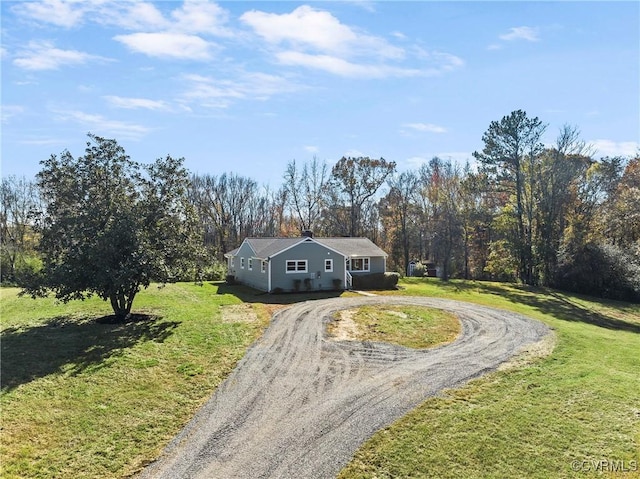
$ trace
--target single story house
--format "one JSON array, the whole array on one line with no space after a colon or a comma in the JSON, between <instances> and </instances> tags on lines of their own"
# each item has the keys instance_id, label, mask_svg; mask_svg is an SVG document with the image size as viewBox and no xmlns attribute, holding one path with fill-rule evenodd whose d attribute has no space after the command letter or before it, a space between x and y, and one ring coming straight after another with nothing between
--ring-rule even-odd
<instances>
[{"instance_id":1,"label":"single story house","mask_svg":"<svg viewBox=\"0 0 640 479\"><path fill-rule=\"evenodd\" d=\"M350 289L352 285L352 275L376 273L384 273L386 269L386 253L367 238L344 237L336 238L315 238L307 231L302 237L282 238L246 238L239 247L226 254L229 275L234 276L235 281L265 292L276 292L334 290Z\"/></svg>"}]
</instances>

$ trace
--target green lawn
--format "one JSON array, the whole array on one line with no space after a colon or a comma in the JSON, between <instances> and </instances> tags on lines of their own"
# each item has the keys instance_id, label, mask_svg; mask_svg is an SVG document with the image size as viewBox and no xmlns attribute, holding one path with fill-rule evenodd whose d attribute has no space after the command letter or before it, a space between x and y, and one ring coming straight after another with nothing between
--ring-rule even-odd
<instances>
[{"instance_id":1,"label":"green lawn","mask_svg":"<svg viewBox=\"0 0 640 479\"><path fill-rule=\"evenodd\" d=\"M377 434L358 451L350 464L342 472L339 478L519 478L593 477L603 475L610 477L640 477L640 306L579 297L550 290L510 286L495 283L451 282L446 285L432 279L411 279L401 281L403 289L393 294L422 295L463 300L516 311L541 320L553 328L557 336L557 346L549 357L509 371L493 373L437 398L428 400L418 409Z\"/></svg>"},{"instance_id":2,"label":"green lawn","mask_svg":"<svg viewBox=\"0 0 640 479\"><path fill-rule=\"evenodd\" d=\"M4 478L30 477L37 478L120 478L138 470L158 453L232 369L250 344L260 335L269 318L259 305L254 305L258 318L255 322L222 322L221 306L242 303L234 294L219 294L218 287L210 284L199 286L184 283L160 288L153 286L139 294L134 303L135 312L148 314L147 320L117 325L100 323L99 318L112 313L107 304L97 299L60 305L53 299L16 298L17 289L0 289L2 329L2 377L2 440L0 452Z\"/></svg>"},{"instance_id":3,"label":"green lawn","mask_svg":"<svg viewBox=\"0 0 640 479\"><path fill-rule=\"evenodd\" d=\"M230 371L267 324L270 314L284 304L321 295L260 295L245 287L210 284L199 286L185 283L141 291L134 304L135 312L148 315L145 320L116 325L99 321L111 311L100 299L58 305L53 299L16 298L17 289L0 289L2 410L0 455L3 478L116 478L133 474L156 456ZM590 469L638 465L640 470L640 306L589 299L552 291L485 283L409 279L400 282L404 289L391 294L429 295L471 301L520 312L543 321L556 330L557 345L551 356L505 371L490 374L444 396L426 401L419 409L373 437L342 473L343 478L467 477L490 478L595 477L583 471L572 472L572 460ZM230 322L222 317L226 305L251 304L258 320ZM640 472L627 472L618 477L640 477ZM626 462L605 465L602 460Z\"/></svg>"},{"instance_id":4,"label":"green lawn","mask_svg":"<svg viewBox=\"0 0 640 479\"><path fill-rule=\"evenodd\" d=\"M327 330L330 335L339 330L346 314L355 327L353 340L384 342L419 349L429 348L438 345L442 345L453 341L460 333L460 322L454 314L438 309L416 306L386 305L388 306L364 306L351 310L344 311L336 316L336 320L329 324Z\"/></svg>"}]
</instances>

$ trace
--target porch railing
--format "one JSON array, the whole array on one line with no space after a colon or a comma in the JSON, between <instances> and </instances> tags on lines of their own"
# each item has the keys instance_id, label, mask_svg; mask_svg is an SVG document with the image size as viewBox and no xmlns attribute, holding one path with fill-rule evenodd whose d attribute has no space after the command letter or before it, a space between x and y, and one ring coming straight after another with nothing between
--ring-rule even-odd
<instances>
[{"instance_id":1,"label":"porch railing","mask_svg":"<svg viewBox=\"0 0 640 479\"><path fill-rule=\"evenodd\" d=\"M352 290L352 275L347 270L346 275L346 289L350 290L351 288Z\"/></svg>"}]
</instances>

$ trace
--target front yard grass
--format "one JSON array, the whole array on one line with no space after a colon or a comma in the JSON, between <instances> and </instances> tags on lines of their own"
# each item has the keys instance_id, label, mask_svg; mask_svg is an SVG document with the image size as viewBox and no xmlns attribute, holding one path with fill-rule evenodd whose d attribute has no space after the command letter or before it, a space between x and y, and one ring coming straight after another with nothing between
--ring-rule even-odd
<instances>
[{"instance_id":1,"label":"front yard grass","mask_svg":"<svg viewBox=\"0 0 640 479\"><path fill-rule=\"evenodd\" d=\"M436 280L411 278L401 281L402 289L391 294L432 296L469 301L522 313L545 322L555 330L557 341L556 349L547 357L510 370L495 372L427 401L413 412L373 436L355 455L352 461L340 474L341 479L366 478L529 478L640 477L640 305L597 300L546 289L491 283L455 281L443 283Z\"/></svg>"},{"instance_id":2,"label":"front yard grass","mask_svg":"<svg viewBox=\"0 0 640 479\"><path fill-rule=\"evenodd\" d=\"M17 298L17 289L0 289L2 338L0 458L3 478L118 478L133 475L158 454L230 372L252 342L260 335L275 310L295 301L323 297L316 295L261 295L248 288L218 284L197 285L182 283L160 288L153 286L139 294L134 305L135 312L147 316L142 320L114 326L99 320L112 312L107 304L97 299L60 305L52 299ZM377 434L361 448L341 474L341 478L494 478L521 477L525 478L600 477L599 467L606 477L640 478L640 305L604 301L542 289L499 284L409 278L401 281L402 290L378 294L421 295L457 299L515 311L545 322L555 330L557 345L549 356L488 375L425 402L421 407ZM223 320L224 307L248 303L256 314L254 321ZM398 327L385 332L388 338Z\"/></svg>"},{"instance_id":3,"label":"front yard grass","mask_svg":"<svg viewBox=\"0 0 640 479\"><path fill-rule=\"evenodd\" d=\"M17 298L17 289L0 289L2 334L1 341L1 436L0 453L3 478L118 478L133 474L159 454L166 443L174 436L231 370L268 323L270 315L261 304L254 304L257 320L230 322L221 320L221 308L243 302L232 294L219 294L218 285L181 283L158 288L155 284L135 297L134 312L147 315L140 320L123 324L107 324L100 319L112 313L108 304L98 299L58 305L54 299Z\"/></svg>"},{"instance_id":4,"label":"front yard grass","mask_svg":"<svg viewBox=\"0 0 640 479\"><path fill-rule=\"evenodd\" d=\"M349 321L354 326L351 340L382 342L390 343L417 349L423 349L452 342L460 334L460 323L456 316L451 313L432 308L416 306L384 305L382 306L364 306L354 309L339 312L334 320L328 326L327 331L330 335L339 333L341 329L341 322Z\"/></svg>"}]
</instances>

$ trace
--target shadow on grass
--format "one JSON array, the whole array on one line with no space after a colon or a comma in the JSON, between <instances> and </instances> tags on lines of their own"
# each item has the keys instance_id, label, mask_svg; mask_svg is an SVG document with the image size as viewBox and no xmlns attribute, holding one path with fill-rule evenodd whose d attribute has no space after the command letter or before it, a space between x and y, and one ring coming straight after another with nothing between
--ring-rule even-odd
<instances>
[{"instance_id":1,"label":"shadow on grass","mask_svg":"<svg viewBox=\"0 0 640 479\"><path fill-rule=\"evenodd\" d=\"M428 283L448 293L480 293L498 296L516 304L520 304L530 306L543 313L551 315L561 320L588 324L608 329L640 333L640 317L637 317L637 309L634 304L587 296L583 296L573 293L564 293L560 290L509 283L498 283L479 281L451 280L446 282L429 278L409 278L404 281L410 285L419 285L423 283ZM591 309L572 298L583 298L590 302L597 303L606 308L611 308L612 314Z\"/></svg>"},{"instance_id":2,"label":"shadow on grass","mask_svg":"<svg viewBox=\"0 0 640 479\"><path fill-rule=\"evenodd\" d=\"M108 358L121 355L124 350L140 342L149 341L163 342L172 332L179 323L162 321L160 317L139 314L132 316L131 320L124 323L114 324L109 316L101 318L84 318L56 317L34 326L8 328L3 331L0 345L1 359L0 367L1 389L3 393L36 379L58 372L74 375L87 370L96 370L106 366L105 362Z\"/></svg>"},{"instance_id":3,"label":"shadow on grass","mask_svg":"<svg viewBox=\"0 0 640 479\"><path fill-rule=\"evenodd\" d=\"M260 303L269 304L288 305L303 302L309 300L314 300L340 297L344 291L315 291L292 293L272 294L259 291L244 285L230 285L224 282L210 283L218 288L217 294L229 294L234 296L246 303Z\"/></svg>"},{"instance_id":4,"label":"shadow on grass","mask_svg":"<svg viewBox=\"0 0 640 479\"><path fill-rule=\"evenodd\" d=\"M626 331L640 334L640 322L631 322L609 316L600 312L589 309L571 300L560 292L543 288L511 285L512 290L489 284L475 283L473 288L505 298L514 303L524 304L533 307L539 311L565 321L580 322L608 329ZM619 307L618 303L614 305L605 300L599 300L595 298L589 298L590 301L598 301L604 304Z\"/></svg>"}]
</instances>

